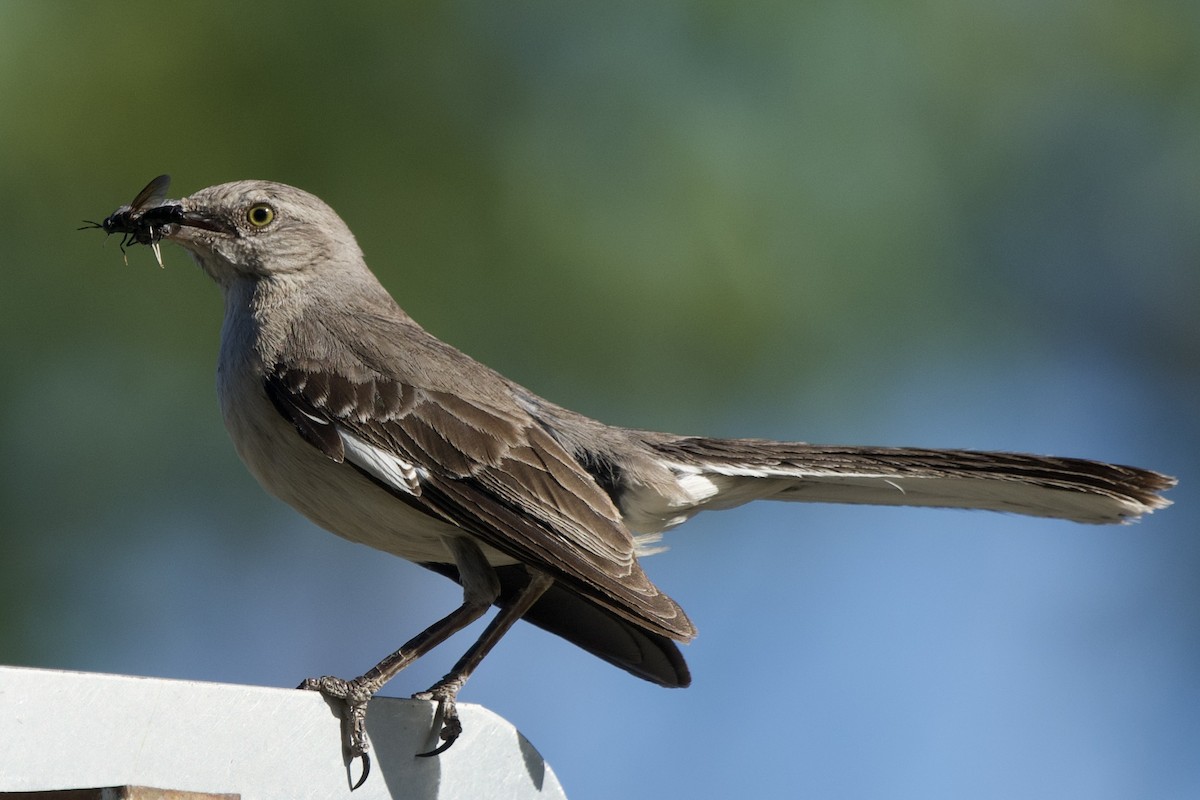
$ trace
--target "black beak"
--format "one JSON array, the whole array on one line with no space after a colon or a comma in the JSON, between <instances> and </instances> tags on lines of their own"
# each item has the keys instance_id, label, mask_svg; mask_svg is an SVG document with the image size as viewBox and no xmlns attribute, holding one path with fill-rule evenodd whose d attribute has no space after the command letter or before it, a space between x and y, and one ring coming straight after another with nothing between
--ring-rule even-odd
<instances>
[{"instance_id":1,"label":"black beak","mask_svg":"<svg viewBox=\"0 0 1200 800\"><path fill-rule=\"evenodd\" d=\"M234 233L233 227L223 219L199 210L184 210L175 222L181 225L219 233Z\"/></svg>"}]
</instances>

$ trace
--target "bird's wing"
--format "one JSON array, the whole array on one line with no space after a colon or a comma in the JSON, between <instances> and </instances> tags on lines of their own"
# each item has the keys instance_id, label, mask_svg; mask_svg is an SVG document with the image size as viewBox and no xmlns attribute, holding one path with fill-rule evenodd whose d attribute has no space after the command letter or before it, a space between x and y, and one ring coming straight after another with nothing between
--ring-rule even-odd
<instances>
[{"instance_id":1,"label":"bird's wing","mask_svg":"<svg viewBox=\"0 0 1200 800\"><path fill-rule=\"evenodd\" d=\"M272 402L306 440L334 460L348 462L402 500L440 520L448 521L519 562L535 567L648 630L686 642L695 632L683 611L648 579L636 561L634 541L608 495L558 441L519 405L417 387L396 378L364 373L353 378L313 369L279 364L265 377L265 389Z\"/></svg>"}]
</instances>

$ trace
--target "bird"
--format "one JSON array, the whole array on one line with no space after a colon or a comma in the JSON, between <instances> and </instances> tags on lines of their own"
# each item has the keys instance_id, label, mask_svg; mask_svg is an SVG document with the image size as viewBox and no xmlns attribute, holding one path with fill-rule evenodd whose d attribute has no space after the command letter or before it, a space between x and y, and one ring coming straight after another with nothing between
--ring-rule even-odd
<instances>
[{"instance_id":1,"label":"bird","mask_svg":"<svg viewBox=\"0 0 1200 800\"><path fill-rule=\"evenodd\" d=\"M671 434L609 425L546 400L427 332L402 309L371 271L349 227L324 201L306 191L272 181L244 180L212 186L177 200L166 200L159 176L151 205L132 207L112 228L133 243L157 245L162 238L181 246L222 291L224 308L216 382L224 422L240 457L261 486L325 530L431 569L461 584L463 603L356 678L317 677L300 684L345 704L347 753L363 759L362 785L370 768L365 723L368 702L397 672L496 605L500 611L444 678L416 697L438 702L440 725L428 757L443 752L462 734L456 697L485 654L522 618L645 680L667 687L685 687L692 681L680 647L697 633L683 609L652 582L640 565L664 533L699 513L764 500L984 509L1095 524L1125 523L1170 504L1161 494L1176 483L1171 477L1145 469L1074 458L966 450L829 445Z\"/></svg>"}]
</instances>

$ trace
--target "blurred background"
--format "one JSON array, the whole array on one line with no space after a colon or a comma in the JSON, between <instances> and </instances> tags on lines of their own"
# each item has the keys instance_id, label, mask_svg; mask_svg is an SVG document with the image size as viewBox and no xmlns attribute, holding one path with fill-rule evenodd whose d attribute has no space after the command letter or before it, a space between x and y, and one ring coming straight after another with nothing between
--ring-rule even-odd
<instances>
[{"instance_id":1,"label":"blurred background","mask_svg":"<svg viewBox=\"0 0 1200 800\"><path fill-rule=\"evenodd\" d=\"M667 537L671 550L647 562L648 573L689 611L701 634L687 650L695 685L671 692L639 681L530 626L518 626L462 693L512 720L546 756L571 797L1108 798L1200 796L1200 268L1200 6L1192 2L689 2L558 4L471 2L329 5L317 2L80 4L0 2L0 356L0 663L280 686L317 674L357 675L460 599L456 586L422 569L327 535L261 491L238 461L222 428L212 383L221 313L218 290L172 245L160 271L149 252L75 227L108 214L161 171L173 174L172 197L240 177L282 180L318 193L346 218L383 283L432 332L551 399L612 423L717 435L1045 452L1137 464L1180 476L1174 507L1132 526L1099 528L968 512L763 504L699 518ZM404 696L437 680L468 644L468 633L402 674L383 693Z\"/></svg>"}]
</instances>

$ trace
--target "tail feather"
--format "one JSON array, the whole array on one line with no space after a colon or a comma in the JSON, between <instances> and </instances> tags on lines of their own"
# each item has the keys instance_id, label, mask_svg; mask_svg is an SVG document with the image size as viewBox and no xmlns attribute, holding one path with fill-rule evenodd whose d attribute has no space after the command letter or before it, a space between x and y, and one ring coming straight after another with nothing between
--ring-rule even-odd
<instances>
[{"instance_id":1,"label":"tail feather","mask_svg":"<svg viewBox=\"0 0 1200 800\"><path fill-rule=\"evenodd\" d=\"M677 484L691 500L663 518L666 528L702 510L732 507L756 499L889 505L975 508L1099 524L1131 521L1171 503L1160 494L1175 485L1175 479L1149 470L1080 459L985 451L821 446L760 440L683 437L651 445L677 475Z\"/></svg>"}]
</instances>

